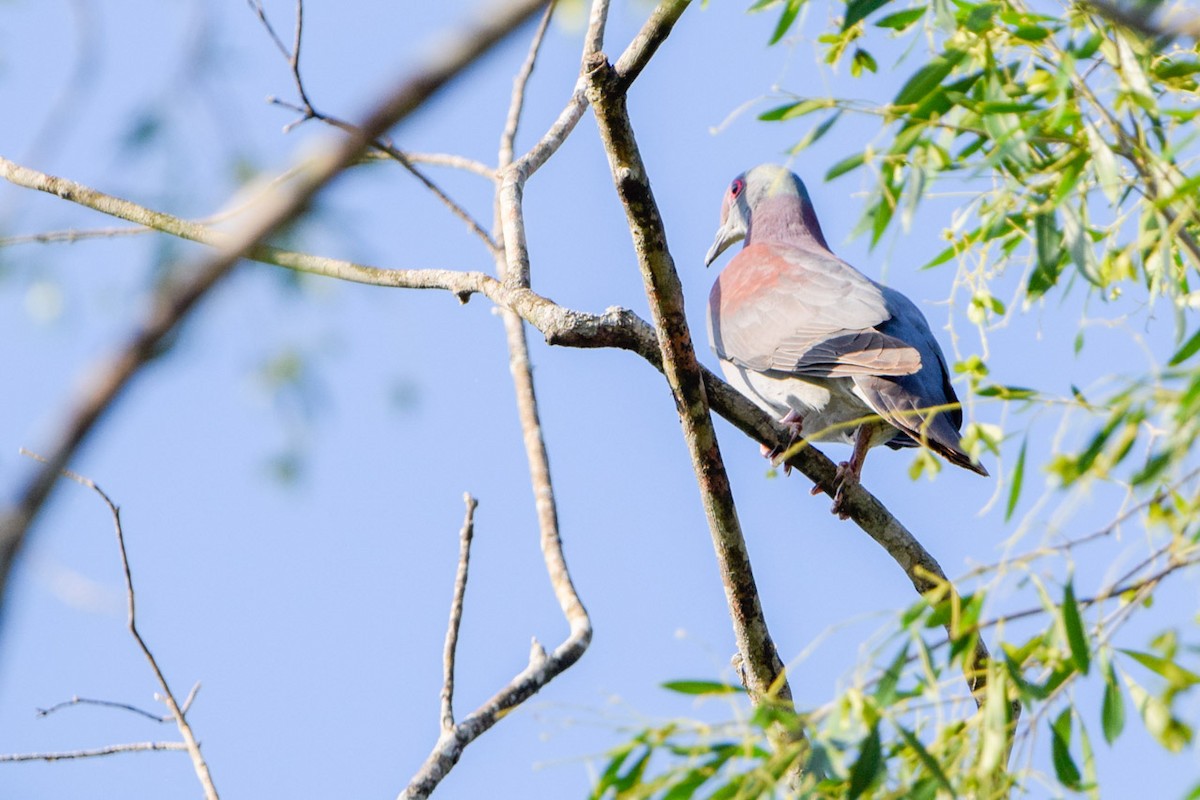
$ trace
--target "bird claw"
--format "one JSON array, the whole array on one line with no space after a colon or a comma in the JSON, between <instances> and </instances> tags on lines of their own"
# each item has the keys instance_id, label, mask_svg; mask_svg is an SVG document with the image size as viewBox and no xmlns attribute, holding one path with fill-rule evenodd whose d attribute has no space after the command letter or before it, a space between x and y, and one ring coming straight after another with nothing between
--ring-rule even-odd
<instances>
[{"instance_id":1,"label":"bird claw","mask_svg":"<svg viewBox=\"0 0 1200 800\"><path fill-rule=\"evenodd\" d=\"M780 419L780 423L788 428L790 433L787 443L781 447L769 447L765 445L759 445L763 456L769 459L773 467L778 468L785 453L797 444L802 438L802 417L793 410L789 410L785 416ZM788 463L782 463L785 475L790 475L792 468Z\"/></svg>"},{"instance_id":2,"label":"bird claw","mask_svg":"<svg viewBox=\"0 0 1200 800\"><path fill-rule=\"evenodd\" d=\"M834 500L831 512L843 520L848 519L850 515L845 503L845 490L859 482L859 475L851 462L842 462L836 467L835 480L836 490L834 496Z\"/></svg>"}]
</instances>

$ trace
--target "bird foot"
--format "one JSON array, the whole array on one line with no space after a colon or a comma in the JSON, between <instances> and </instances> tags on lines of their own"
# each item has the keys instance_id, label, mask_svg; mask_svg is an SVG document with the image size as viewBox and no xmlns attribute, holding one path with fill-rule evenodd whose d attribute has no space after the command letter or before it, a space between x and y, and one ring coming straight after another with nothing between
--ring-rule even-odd
<instances>
[{"instance_id":1,"label":"bird foot","mask_svg":"<svg viewBox=\"0 0 1200 800\"><path fill-rule=\"evenodd\" d=\"M765 445L760 445L761 454L770 460L773 467L779 468L784 454L799 442L802 438L802 418L793 410L789 410L785 416L779 422L789 429L789 437L786 444L781 447L769 447ZM783 467L785 475L790 475L792 467L784 462Z\"/></svg>"},{"instance_id":2,"label":"bird foot","mask_svg":"<svg viewBox=\"0 0 1200 800\"><path fill-rule=\"evenodd\" d=\"M859 472L851 462L842 462L836 467L835 479L836 491L834 495L834 500L831 512L843 520L848 519L850 515L845 505L845 491L848 487L858 484L860 479Z\"/></svg>"}]
</instances>

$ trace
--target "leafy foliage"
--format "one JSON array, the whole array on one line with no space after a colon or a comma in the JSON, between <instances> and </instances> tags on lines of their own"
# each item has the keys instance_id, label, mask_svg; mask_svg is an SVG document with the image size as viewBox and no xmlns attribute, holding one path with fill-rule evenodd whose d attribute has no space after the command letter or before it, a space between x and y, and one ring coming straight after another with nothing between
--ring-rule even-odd
<instances>
[{"instance_id":1,"label":"leafy foliage","mask_svg":"<svg viewBox=\"0 0 1200 800\"><path fill-rule=\"evenodd\" d=\"M966 316L984 335L991 325L1075 289L1101 305L1133 297L1142 311L1168 306L1177 320L1175 350L1161 367L1083 392L1071 384L1068 394L991 382L986 347L953 365L972 398L1007 404L1015 411L1052 407L1078 412L1091 423L1076 448L1060 447L1042 468L1065 495L1098 480L1123 485L1129 503L1107 528L976 569L977 585L961 597L942 585L898 616L886 641L829 702L789 718L759 707L742 722L717 727L677 722L639 732L633 747L616 750L596 788L596 798L905 797L1001 797L1012 790L1101 796L1092 735L1099 729L1106 747L1116 746L1126 730L1129 706L1162 749L1178 753L1195 739L1181 702L1200 681L1195 647L1180 646L1174 626L1139 648L1116 644L1122 625L1149 608L1163 579L1200 561L1200 487L1193 448L1200 431L1200 334L1187 314L1200 300L1190 285L1200 264L1200 175L1196 175L1199 48L1180 39L1148 37L1115 25L1080 3L1051 16L1018 0L847 1L817 40L826 62L865 79L879 71L878 53L903 49L905 77L886 103L799 94L759 115L766 123L799 126L794 154L810 147L853 116L878 120L879 133L872 143L835 161L823 175L829 182L857 172L869 187L859 229L873 245L908 222L934 189L952 187L973 197L957 210L946 232L947 245L925 268L957 263L960 283L970 287ZM1110 538L1131 518L1145 528L1146 554L1134 569L1097 583L1075 574L1071 555L1079 548ZM1006 488L998 496L1006 522L1014 518L1034 469L1032 435L972 422L963 443L998 453L1006 436L1021 442ZM795 31L805 3L797 0L758 0L750 10L778 12L772 45ZM989 616L993 598L1018 589L1037 595L1037 607ZM1006 304L994 284L1019 274L1020 291ZM989 662L976 663L976 644L986 632L995 645ZM780 779L790 765L800 765L803 785L785 790ZM689 695L728 693L728 687L686 681ZM787 747L770 744L773 724L793 732ZM938 468L924 453L913 464L912 477ZM964 673L977 689L974 697L964 692ZM1138 8L1151 21L1155 4Z\"/></svg>"}]
</instances>

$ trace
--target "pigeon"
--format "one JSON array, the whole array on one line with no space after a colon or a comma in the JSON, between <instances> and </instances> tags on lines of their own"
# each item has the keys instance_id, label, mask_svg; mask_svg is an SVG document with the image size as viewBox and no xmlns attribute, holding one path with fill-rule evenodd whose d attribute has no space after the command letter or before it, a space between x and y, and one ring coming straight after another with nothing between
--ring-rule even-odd
<instances>
[{"instance_id":1,"label":"pigeon","mask_svg":"<svg viewBox=\"0 0 1200 800\"><path fill-rule=\"evenodd\" d=\"M953 464L987 477L988 471L963 450L961 439L962 410L950 380L946 360L921 311L902 293L871 280L830 251L803 181L784 166L763 164L735 177L724 196L719 230L704 262L710 266L730 245L744 238L745 244L713 282L707 316L708 338L729 383L793 431L792 445L801 440L852 444L852 456L839 465L833 512L845 519L844 488L859 481L867 450L880 444L893 448L925 446Z\"/></svg>"}]
</instances>

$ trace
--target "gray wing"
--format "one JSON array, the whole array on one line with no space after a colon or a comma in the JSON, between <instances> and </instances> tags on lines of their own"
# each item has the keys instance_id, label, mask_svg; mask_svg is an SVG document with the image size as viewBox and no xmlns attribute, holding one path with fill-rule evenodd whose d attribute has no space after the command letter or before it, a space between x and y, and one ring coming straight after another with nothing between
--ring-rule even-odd
<instances>
[{"instance_id":1,"label":"gray wing","mask_svg":"<svg viewBox=\"0 0 1200 800\"><path fill-rule=\"evenodd\" d=\"M826 251L805 250L753 243L740 251L715 282L710 297L708 318L710 342L720 358L758 372L776 371L804 377L829 377L859 375L908 375L921 369L921 352L884 328L892 316L881 288L852 267Z\"/></svg>"},{"instance_id":2,"label":"gray wing","mask_svg":"<svg viewBox=\"0 0 1200 800\"><path fill-rule=\"evenodd\" d=\"M908 298L893 289L880 287L892 317L879 327L884 333L907 342L920 353L923 366L912 374L897 376L854 376L855 383L864 398L874 411L917 443L923 444L958 465L987 476L983 467L972 462L961 446L960 430L962 422L962 413L957 396L950 382L950 374L943 354L922 313ZM902 439L891 446L907 446Z\"/></svg>"}]
</instances>

